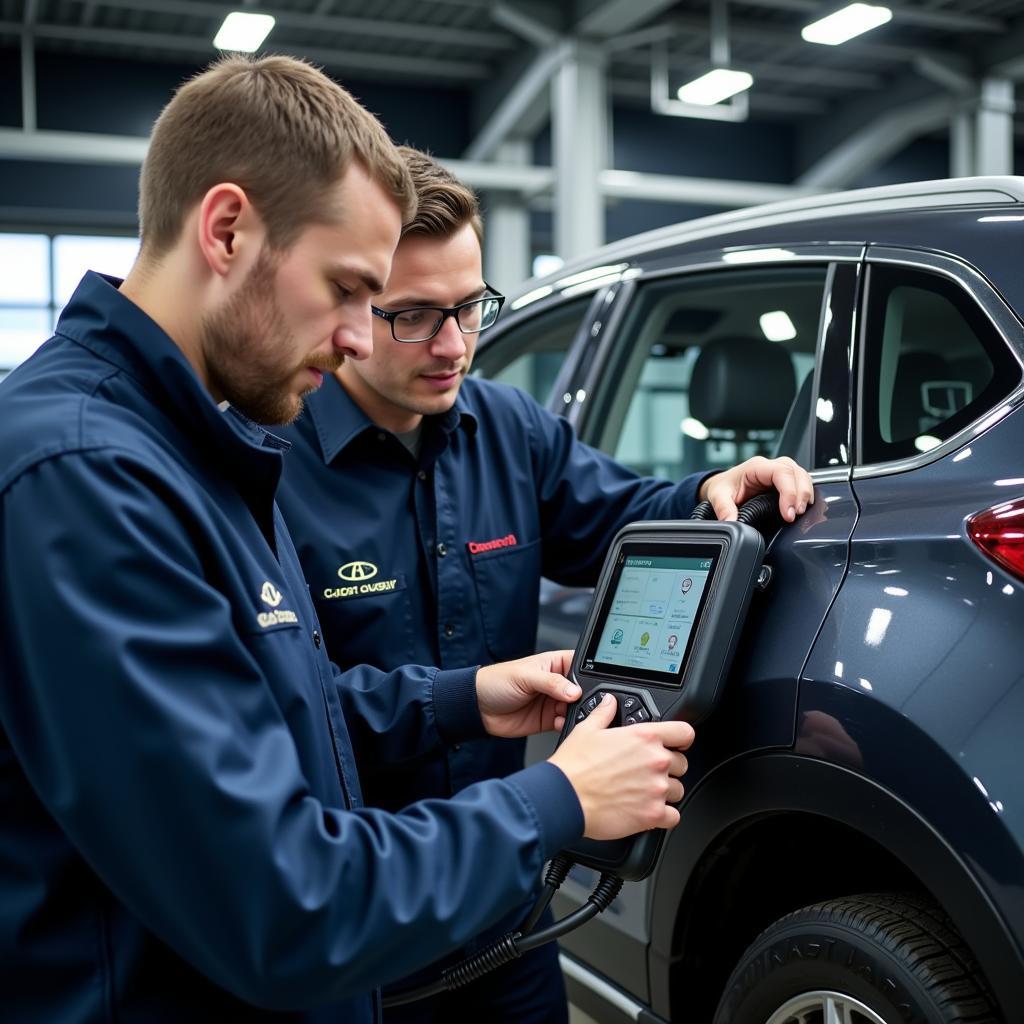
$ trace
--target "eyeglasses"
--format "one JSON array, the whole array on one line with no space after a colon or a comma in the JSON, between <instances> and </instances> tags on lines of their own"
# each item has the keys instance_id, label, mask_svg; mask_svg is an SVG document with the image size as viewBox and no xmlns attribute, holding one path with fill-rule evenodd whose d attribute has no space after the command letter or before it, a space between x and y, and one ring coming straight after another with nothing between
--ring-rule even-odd
<instances>
[{"instance_id":1,"label":"eyeglasses","mask_svg":"<svg viewBox=\"0 0 1024 1024\"><path fill-rule=\"evenodd\" d=\"M463 334L476 334L494 325L506 297L498 293L484 282L485 286L492 294L451 307L438 307L426 306L409 308L390 312L371 306L374 315L389 322L393 339L401 343L420 343L430 340L437 334L448 317L452 317Z\"/></svg>"}]
</instances>

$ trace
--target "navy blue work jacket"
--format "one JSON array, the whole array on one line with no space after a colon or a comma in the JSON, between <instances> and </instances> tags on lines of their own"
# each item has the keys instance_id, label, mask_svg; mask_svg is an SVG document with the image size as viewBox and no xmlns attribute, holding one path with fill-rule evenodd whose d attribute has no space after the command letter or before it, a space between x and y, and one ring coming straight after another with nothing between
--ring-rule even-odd
<instances>
[{"instance_id":1,"label":"navy blue work jacket","mask_svg":"<svg viewBox=\"0 0 1024 1024\"><path fill-rule=\"evenodd\" d=\"M389 669L410 661L449 668L516 658L534 651L538 620L538 594L541 575L568 586L594 585L614 534L626 523L643 519L686 518L692 511L703 473L675 483L641 476L578 440L568 422L547 412L527 394L505 385L471 378L464 381L455 405L447 414L426 418L419 460L392 434L373 425L334 378L308 399L305 415L281 433L292 442L278 496L323 624L331 657L342 666L366 663ZM456 792L479 779L505 776L522 767L524 741L485 739L452 746L397 765L360 763L368 803L396 809L413 800Z\"/></svg>"},{"instance_id":2,"label":"navy blue work jacket","mask_svg":"<svg viewBox=\"0 0 1024 1024\"><path fill-rule=\"evenodd\" d=\"M362 806L354 756L387 762L482 733L471 670L408 669L387 674L366 667L339 676L327 659L315 611L275 500L284 443L235 414L220 412L173 341L111 282L91 273L81 284L48 343L0 386L0 550L3 562L0 631L0 1019L58 1024L207 1021L369 1022L379 1014L376 988L467 942L527 897L545 860L582 834L582 813L568 780L549 763L395 815Z\"/></svg>"}]
</instances>

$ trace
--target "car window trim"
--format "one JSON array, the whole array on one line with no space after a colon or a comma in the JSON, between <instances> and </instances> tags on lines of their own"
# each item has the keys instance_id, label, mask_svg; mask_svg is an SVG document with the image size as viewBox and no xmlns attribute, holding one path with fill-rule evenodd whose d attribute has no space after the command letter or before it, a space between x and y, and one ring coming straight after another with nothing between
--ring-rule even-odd
<instances>
[{"instance_id":1,"label":"car window trim","mask_svg":"<svg viewBox=\"0 0 1024 1024\"><path fill-rule=\"evenodd\" d=\"M853 479L867 479L897 474L920 468L938 460L965 446L1024 402L1024 325L988 280L972 266L952 256L932 252L885 245L870 245L867 250L865 261L866 280L861 292L858 314L859 324L855 357L858 392L854 410L857 450L854 454ZM870 269L872 264L888 264L936 274L952 281L965 291L991 324L997 335L1014 356L1022 375L1017 387L993 409L984 410L977 418L928 452L896 460L857 464L860 448L860 396L862 385L867 306L870 296Z\"/></svg>"},{"instance_id":2,"label":"car window trim","mask_svg":"<svg viewBox=\"0 0 1024 1024\"><path fill-rule=\"evenodd\" d=\"M550 395L537 399L538 403L563 416L567 410L561 398L574 380L577 366L584 350L595 337L593 330L597 311L601 308L603 295L610 290L607 285L596 290L575 329L564 359L554 381ZM506 321L499 321L502 330L489 334L486 348L482 348L480 354L486 354L493 348L501 346L507 334L526 327L538 317L544 317L582 298L585 293L573 292L567 295L559 294L541 305L528 307L528 312L520 313Z\"/></svg>"}]
</instances>

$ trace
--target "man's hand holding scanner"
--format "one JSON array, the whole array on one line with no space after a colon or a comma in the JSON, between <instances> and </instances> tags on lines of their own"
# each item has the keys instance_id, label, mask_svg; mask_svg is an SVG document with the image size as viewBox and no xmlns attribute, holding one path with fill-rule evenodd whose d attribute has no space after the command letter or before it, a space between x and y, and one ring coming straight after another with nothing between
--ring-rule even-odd
<instances>
[{"instance_id":1,"label":"man's hand holding scanner","mask_svg":"<svg viewBox=\"0 0 1024 1024\"><path fill-rule=\"evenodd\" d=\"M672 805L681 802L684 792L680 777L687 771L687 759L681 751L689 748L694 740L694 730L687 722L665 721L610 728L616 714L616 699L609 694L584 721L578 724L548 760L566 775L579 797L585 820L584 836L598 840L620 839L650 829L672 829L681 821L679 811Z\"/></svg>"},{"instance_id":2,"label":"man's hand holding scanner","mask_svg":"<svg viewBox=\"0 0 1024 1024\"><path fill-rule=\"evenodd\" d=\"M683 721L647 723L610 729L616 715L616 699L608 694L593 712L575 728L548 760L564 773L577 794L584 816L587 839L616 839L654 828L672 829L681 821L679 811L671 805L681 802L684 791L680 778L687 771L687 760L682 751L691 747L695 730ZM566 678L574 652L565 650L538 654L514 661L482 667L477 674L476 687L481 717L489 735L515 737L563 728L568 704L581 697L580 686Z\"/></svg>"},{"instance_id":3,"label":"man's hand holding scanner","mask_svg":"<svg viewBox=\"0 0 1024 1024\"><path fill-rule=\"evenodd\" d=\"M477 671L476 686L479 711L486 731L492 736L508 738L523 737L542 732L561 729L564 724L567 704L578 699L582 691L578 685L566 678L572 662L573 652L563 650L532 655L518 660L482 667Z\"/></svg>"}]
</instances>

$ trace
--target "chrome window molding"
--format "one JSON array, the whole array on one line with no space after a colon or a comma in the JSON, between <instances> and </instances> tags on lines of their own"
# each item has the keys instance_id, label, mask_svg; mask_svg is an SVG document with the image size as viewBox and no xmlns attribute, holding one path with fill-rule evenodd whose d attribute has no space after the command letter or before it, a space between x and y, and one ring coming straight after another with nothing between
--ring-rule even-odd
<instances>
[{"instance_id":1,"label":"chrome window molding","mask_svg":"<svg viewBox=\"0 0 1024 1024\"><path fill-rule=\"evenodd\" d=\"M984 411L972 422L928 452L898 460L858 465L853 470L853 479L866 479L898 474L926 466L969 444L1024 401L1024 325L983 275L970 265L954 257L928 251L885 246L869 246L865 260L868 266L873 263L896 265L938 274L952 281L962 288L981 310L1003 342L1012 353L1022 373L1022 379L1017 388L994 408Z\"/></svg>"},{"instance_id":2,"label":"chrome window molding","mask_svg":"<svg viewBox=\"0 0 1024 1024\"><path fill-rule=\"evenodd\" d=\"M862 259L865 249L863 243L809 243L803 242L795 245L779 244L729 247L703 251L679 257L672 257L625 272L624 276L643 282L677 275L727 269L744 269L787 266L803 263L855 262ZM751 253L755 258L742 258ZM774 258L770 253L779 253Z\"/></svg>"}]
</instances>

